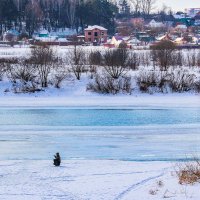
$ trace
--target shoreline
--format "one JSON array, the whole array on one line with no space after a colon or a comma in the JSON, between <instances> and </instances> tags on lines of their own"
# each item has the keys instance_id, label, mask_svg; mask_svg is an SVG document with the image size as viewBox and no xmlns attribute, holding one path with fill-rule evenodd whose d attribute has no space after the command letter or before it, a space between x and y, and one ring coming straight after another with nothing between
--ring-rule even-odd
<instances>
[{"instance_id":1,"label":"shoreline","mask_svg":"<svg viewBox=\"0 0 200 200\"><path fill-rule=\"evenodd\" d=\"M145 95L130 96L126 95L122 96L106 96L101 95L97 96L90 95L86 96L77 95L77 96L36 96L0 96L0 107L29 107L29 106L34 107L79 107L77 108L84 107L106 107L104 108L113 107L123 107L121 108L130 107L141 107L170 108L168 107L179 108L183 107L186 108L191 108L200 107L200 95L190 94L177 94L155 95Z\"/></svg>"}]
</instances>

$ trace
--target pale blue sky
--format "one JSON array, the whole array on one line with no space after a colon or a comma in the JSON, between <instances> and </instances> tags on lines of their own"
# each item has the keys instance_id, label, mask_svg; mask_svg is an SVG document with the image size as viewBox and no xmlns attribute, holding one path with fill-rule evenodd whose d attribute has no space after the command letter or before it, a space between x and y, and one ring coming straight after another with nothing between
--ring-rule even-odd
<instances>
[{"instance_id":1,"label":"pale blue sky","mask_svg":"<svg viewBox=\"0 0 200 200\"><path fill-rule=\"evenodd\" d=\"M157 0L157 6L158 8L163 6L161 5L164 4L172 8L172 10L176 10L174 11L180 10L184 11L185 8L191 8L196 7L194 8L198 7L196 8L200 7L200 0Z\"/></svg>"}]
</instances>

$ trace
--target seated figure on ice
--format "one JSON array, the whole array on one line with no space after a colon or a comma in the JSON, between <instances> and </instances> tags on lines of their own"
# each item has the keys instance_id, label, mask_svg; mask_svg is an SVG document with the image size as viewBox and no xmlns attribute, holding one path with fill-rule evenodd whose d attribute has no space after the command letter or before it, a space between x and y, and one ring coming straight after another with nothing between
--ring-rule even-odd
<instances>
[{"instance_id":1,"label":"seated figure on ice","mask_svg":"<svg viewBox=\"0 0 200 200\"><path fill-rule=\"evenodd\" d=\"M56 153L56 155L54 155L54 161L53 159L54 162L55 167L56 166L60 166L61 162L61 158L59 154L60 153Z\"/></svg>"}]
</instances>

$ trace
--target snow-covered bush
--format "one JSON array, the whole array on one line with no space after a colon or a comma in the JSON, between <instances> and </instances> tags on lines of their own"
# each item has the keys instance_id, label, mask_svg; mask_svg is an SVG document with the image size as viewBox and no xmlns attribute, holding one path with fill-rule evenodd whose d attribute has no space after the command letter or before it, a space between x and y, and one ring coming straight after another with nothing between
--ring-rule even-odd
<instances>
[{"instance_id":1,"label":"snow-covered bush","mask_svg":"<svg viewBox=\"0 0 200 200\"><path fill-rule=\"evenodd\" d=\"M195 67L200 66L200 51L196 50L189 50L186 55L185 58L186 56L186 62L185 64L189 67Z\"/></svg>"},{"instance_id":2,"label":"snow-covered bush","mask_svg":"<svg viewBox=\"0 0 200 200\"><path fill-rule=\"evenodd\" d=\"M57 89L61 88L61 85L63 81L67 79L68 76L69 78L70 74L69 70L66 66L65 67L63 63L60 63L58 67L55 69L53 74L52 75L52 84L56 87L54 88L59 88Z\"/></svg>"},{"instance_id":3,"label":"snow-covered bush","mask_svg":"<svg viewBox=\"0 0 200 200\"><path fill-rule=\"evenodd\" d=\"M185 92L194 89L195 82L196 76L188 71L189 70L179 69L174 71L173 70L170 74L170 77L169 86L173 93L174 92Z\"/></svg>"},{"instance_id":4,"label":"snow-covered bush","mask_svg":"<svg viewBox=\"0 0 200 200\"><path fill-rule=\"evenodd\" d=\"M198 89L198 83L194 81L196 81L196 75L192 73L188 70L180 68L181 69L168 69L167 71L163 71L158 69L148 70L142 69L137 76L137 82L140 91L149 93L158 92L168 92L169 90L173 92L184 92L195 89L195 83L196 85L196 89Z\"/></svg>"},{"instance_id":5,"label":"snow-covered bush","mask_svg":"<svg viewBox=\"0 0 200 200\"><path fill-rule=\"evenodd\" d=\"M35 70L30 63L27 62L27 60L22 60L18 63L20 64L11 64L8 66L7 67L7 76L10 80L12 82L13 90L16 93L23 93L39 91L38 86L36 79L37 75L36 76Z\"/></svg>"},{"instance_id":6,"label":"snow-covered bush","mask_svg":"<svg viewBox=\"0 0 200 200\"><path fill-rule=\"evenodd\" d=\"M114 94L122 93L131 94L132 90L131 81L131 77L125 76L123 76L117 79L111 77L107 75L103 76L97 75L96 74L94 82L88 84L87 89L87 90L99 93L107 94L111 94L116 95Z\"/></svg>"},{"instance_id":7,"label":"snow-covered bush","mask_svg":"<svg viewBox=\"0 0 200 200\"><path fill-rule=\"evenodd\" d=\"M195 82L194 86L195 84L194 88L195 86L195 91L199 93L200 93L200 80L195 81Z\"/></svg>"},{"instance_id":8,"label":"snow-covered bush","mask_svg":"<svg viewBox=\"0 0 200 200\"><path fill-rule=\"evenodd\" d=\"M11 64L18 64L19 62L20 61L16 58L0 58L0 81L2 80L4 75L8 70Z\"/></svg>"},{"instance_id":9,"label":"snow-covered bush","mask_svg":"<svg viewBox=\"0 0 200 200\"><path fill-rule=\"evenodd\" d=\"M139 90L142 92L152 93L153 92L165 92L168 80L169 80L169 76L168 72L159 70L160 69L154 70L149 70L141 69L137 77L137 83L139 87Z\"/></svg>"},{"instance_id":10,"label":"snow-covered bush","mask_svg":"<svg viewBox=\"0 0 200 200\"><path fill-rule=\"evenodd\" d=\"M5 63L0 61L0 81L2 81L4 73L5 73L6 69Z\"/></svg>"}]
</instances>

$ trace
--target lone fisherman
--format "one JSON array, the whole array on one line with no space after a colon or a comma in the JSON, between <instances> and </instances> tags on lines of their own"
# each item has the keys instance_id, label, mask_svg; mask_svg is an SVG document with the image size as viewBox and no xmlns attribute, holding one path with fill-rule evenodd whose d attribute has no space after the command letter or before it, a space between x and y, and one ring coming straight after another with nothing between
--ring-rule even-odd
<instances>
[{"instance_id":1,"label":"lone fisherman","mask_svg":"<svg viewBox=\"0 0 200 200\"><path fill-rule=\"evenodd\" d=\"M55 153L57 154L53 156L55 157L53 161L54 161L54 165L56 166L60 166L61 162L61 158L59 154L60 153Z\"/></svg>"}]
</instances>

